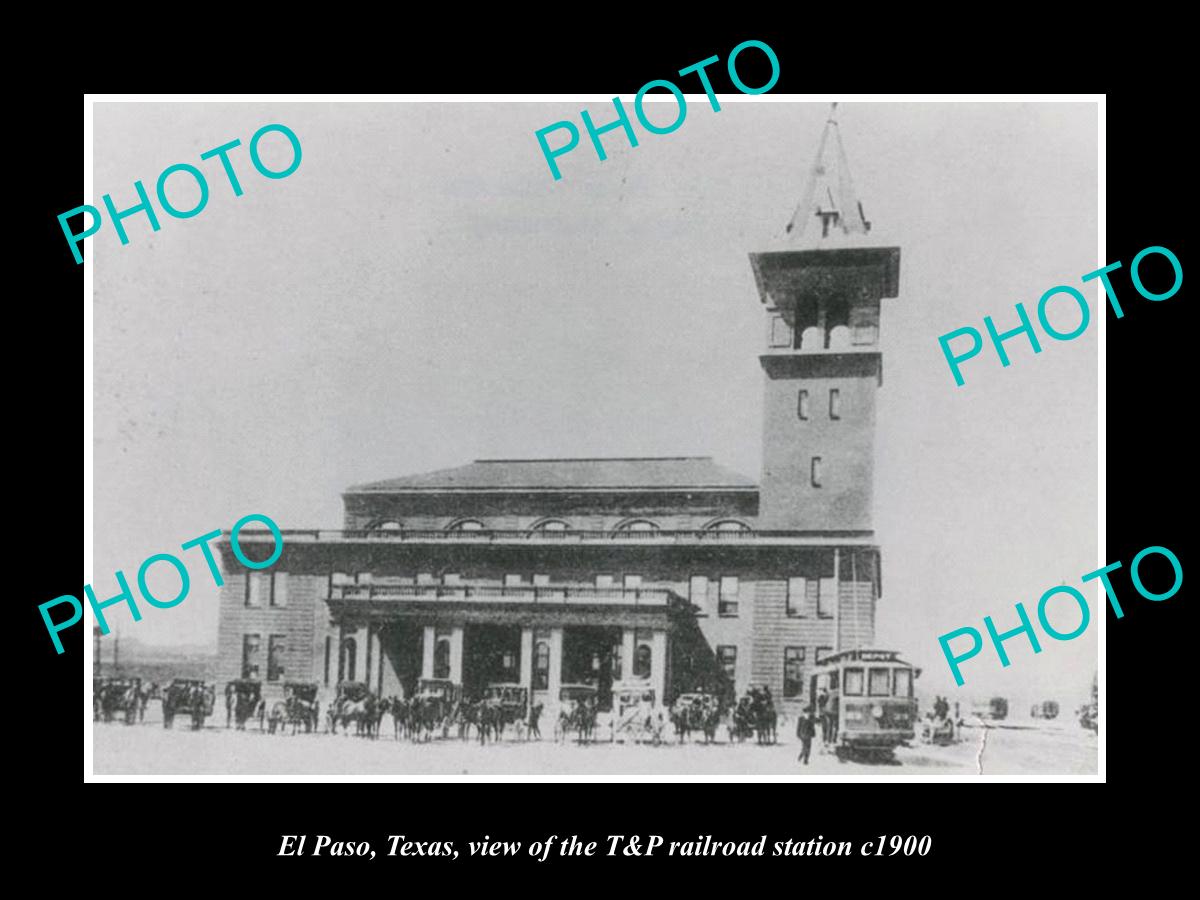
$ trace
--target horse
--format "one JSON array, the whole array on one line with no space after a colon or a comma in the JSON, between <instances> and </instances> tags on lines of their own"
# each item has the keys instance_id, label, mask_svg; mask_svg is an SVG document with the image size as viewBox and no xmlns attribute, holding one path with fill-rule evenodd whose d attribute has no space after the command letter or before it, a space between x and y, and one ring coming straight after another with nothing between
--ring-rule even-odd
<instances>
[{"instance_id":1,"label":"horse","mask_svg":"<svg viewBox=\"0 0 1200 900\"><path fill-rule=\"evenodd\" d=\"M277 701L272 704L267 720L268 724L268 733L274 734L278 731L282 734L284 725L288 718L287 705L284 701Z\"/></svg>"},{"instance_id":2,"label":"horse","mask_svg":"<svg viewBox=\"0 0 1200 900\"><path fill-rule=\"evenodd\" d=\"M331 732L336 734L339 721L342 725L345 734L349 735L349 726L352 721L356 728L356 734L360 736L371 733L373 723L377 722L375 713L376 703L373 695L367 694L362 700L353 701L344 697L340 701L336 701L330 706L328 725Z\"/></svg>"}]
</instances>

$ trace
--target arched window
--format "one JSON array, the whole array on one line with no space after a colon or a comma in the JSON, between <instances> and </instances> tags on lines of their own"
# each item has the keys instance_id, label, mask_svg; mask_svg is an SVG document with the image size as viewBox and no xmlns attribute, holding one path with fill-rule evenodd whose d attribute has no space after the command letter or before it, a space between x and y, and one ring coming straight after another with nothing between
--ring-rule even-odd
<instances>
[{"instance_id":1,"label":"arched window","mask_svg":"<svg viewBox=\"0 0 1200 900\"><path fill-rule=\"evenodd\" d=\"M562 520L554 519L545 519L533 524L531 531L535 536L540 535L544 535L551 536L564 533L570 530L568 523Z\"/></svg>"},{"instance_id":2,"label":"arched window","mask_svg":"<svg viewBox=\"0 0 1200 900\"><path fill-rule=\"evenodd\" d=\"M378 521L368 526L368 531L374 533L382 533L384 534L401 532L402 528L400 521L392 519Z\"/></svg>"},{"instance_id":3,"label":"arched window","mask_svg":"<svg viewBox=\"0 0 1200 900\"><path fill-rule=\"evenodd\" d=\"M472 519L460 519L451 523L446 530L449 532L457 532L480 531L484 529L483 523L478 520Z\"/></svg>"},{"instance_id":4,"label":"arched window","mask_svg":"<svg viewBox=\"0 0 1200 900\"><path fill-rule=\"evenodd\" d=\"M534 690L548 690L550 663L550 652L549 643L540 640L536 645L534 651L533 686Z\"/></svg>"},{"instance_id":5,"label":"arched window","mask_svg":"<svg viewBox=\"0 0 1200 900\"><path fill-rule=\"evenodd\" d=\"M639 678L649 678L651 675L652 661L652 650L649 644L641 644L636 648L633 670L634 677Z\"/></svg>"},{"instance_id":6,"label":"arched window","mask_svg":"<svg viewBox=\"0 0 1200 900\"><path fill-rule=\"evenodd\" d=\"M357 647L355 638L346 638L341 643L339 666L339 681L355 681L357 673Z\"/></svg>"},{"instance_id":7,"label":"arched window","mask_svg":"<svg viewBox=\"0 0 1200 900\"><path fill-rule=\"evenodd\" d=\"M710 522L703 529L709 532L724 532L743 533L751 531L750 527L746 523L736 520L727 519Z\"/></svg>"},{"instance_id":8,"label":"arched window","mask_svg":"<svg viewBox=\"0 0 1200 900\"><path fill-rule=\"evenodd\" d=\"M659 526L655 522L645 519L632 519L621 523L615 528L615 533L624 534L646 534L656 532L660 530Z\"/></svg>"},{"instance_id":9,"label":"arched window","mask_svg":"<svg viewBox=\"0 0 1200 900\"><path fill-rule=\"evenodd\" d=\"M434 666L433 677L439 679L446 679L450 677L450 656L451 650L449 638L441 638L436 641L434 655Z\"/></svg>"}]
</instances>

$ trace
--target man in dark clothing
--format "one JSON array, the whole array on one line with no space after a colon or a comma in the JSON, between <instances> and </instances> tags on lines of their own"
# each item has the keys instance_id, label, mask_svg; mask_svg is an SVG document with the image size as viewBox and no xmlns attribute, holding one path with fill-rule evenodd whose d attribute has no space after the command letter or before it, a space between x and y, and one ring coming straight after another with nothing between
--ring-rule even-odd
<instances>
[{"instance_id":1,"label":"man in dark clothing","mask_svg":"<svg viewBox=\"0 0 1200 900\"><path fill-rule=\"evenodd\" d=\"M802 749L797 761L808 765L812 741L815 735L815 723L811 708L799 717L797 727L797 736L800 740Z\"/></svg>"},{"instance_id":2,"label":"man in dark clothing","mask_svg":"<svg viewBox=\"0 0 1200 900\"><path fill-rule=\"evenodd\" d=\"M527 739L534 739L541 740L539 725L540 720L543 710L543 704L539 703L531 705L528 722L529 732Z\"/></svg>"},{"instance_id":3,"label":"man in dark clothing","mask_svg":"<svg viewBox=\"0 0 1200 900\"><path fill-rule=\"evenodd\" d=\"M829 696L826 690L822 689L818 697L818 704L819 716L822 728L822 738L823 744L828 744L830 740L829 727L829 720L827 712L827 705L829 700Z\"/></svg>"}]
</instances>

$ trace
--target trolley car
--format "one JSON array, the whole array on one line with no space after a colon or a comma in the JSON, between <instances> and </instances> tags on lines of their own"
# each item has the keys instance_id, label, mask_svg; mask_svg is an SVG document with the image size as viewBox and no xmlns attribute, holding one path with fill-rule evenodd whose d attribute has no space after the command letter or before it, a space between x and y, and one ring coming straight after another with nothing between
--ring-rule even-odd
<instances>
[{"instance_id":1,"label":"trolley car","mask_svg":"<svg viewBox=\"0 0 1200 900\"><path fill-rule=\"evenodd\" d=\"M836 726L836 747L838 754L862 751L887 755L914 738L918 706L913 694L913 680L920 675L920 669L900 659L896 651L876 649L852 649L828 655L814 671L810 680L810 697L815 698L823 691L827 693L828 700L823 712Z\"/></svg>"}]
</instances>

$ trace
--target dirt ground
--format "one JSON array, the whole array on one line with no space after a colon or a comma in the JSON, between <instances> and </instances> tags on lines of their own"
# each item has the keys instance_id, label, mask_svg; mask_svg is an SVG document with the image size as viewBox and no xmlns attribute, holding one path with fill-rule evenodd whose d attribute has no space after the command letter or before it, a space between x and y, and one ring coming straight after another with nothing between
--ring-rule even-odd
<instances>
[{"instance_id":1,"label":"dirt ground","mask_svg":"<svg viewBox=\"0 0 1200 900\"><path fill-rule=\"evenodd\" d=\"M1071 718L1048 722L1022 721L999 727L962 729L962 741L946 747L919 745L898 749L893 761L845 760L823 751L818 736L807 767L797 763L799 746L795 739L781 732L779 745L767 746L721 742L712 745L667 743L659 746L601 742L586 744L508 740L499 744L451 739L418 744L394 740L389 718L385 717L378 740L327 734L268 735L251 725L247 731L225 730L223 715L209 719L210 726L194 733L183 719L167 731L152 706L143 725L93 723L94 772L99 775L336 775L340 776L469 775L717 775L926 775L978 773L981 759L984 775L1083 775L1097 772L1097 739Z\"/></svg>"}]
</instances>

